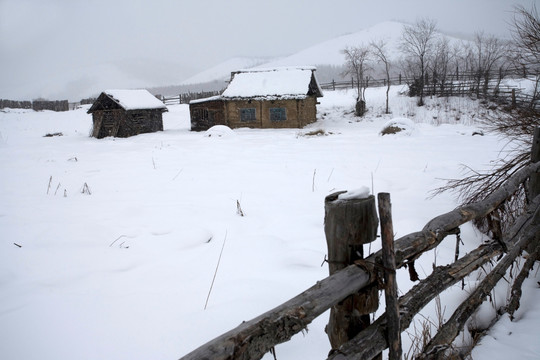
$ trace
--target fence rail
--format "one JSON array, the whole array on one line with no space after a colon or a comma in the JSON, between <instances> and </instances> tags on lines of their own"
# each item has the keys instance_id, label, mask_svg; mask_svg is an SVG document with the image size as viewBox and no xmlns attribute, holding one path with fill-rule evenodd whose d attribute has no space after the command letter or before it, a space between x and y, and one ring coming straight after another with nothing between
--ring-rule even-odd
<instances>
[{"instance_id":1,"label":"fence rail","mask_svg":"<svg viewBox=\"0 0 540 360\"><path fill-rule=\"evenodd\" d=\"M69 111L69 105L68 100L52 101L43 100L25 101L16 101L12 100L0 99L0 108L11 108L32 109L36 111L46 110L59 111Z\"/></svg>"},{"instance_id":2,"label":"fence rail","mask_svg":"<svg viewBox=\"0 0 540 360\"><path fill-rule=\"evenodd\" d=\"M540 96L533 97L516 86L501 85L502 78L515 77L522 78L528 75L521 69L515 68L505 72L504 77L498 72L493 72L488 75L475 72L457 72L446 75L444 79L435 75L427 76L424 83L424 95L441 97L454 96L474 96L480 98L486 98L497 102L510 104L514 107L519 106L538 108L540 101ZM369 77L364 80L363 84L366 88L387 86L388 82L392 85L413 85L417 79L399 74L388 78L375 78ZM165 105L186 104L192 100L214 96L221 94L224 90L219 91L199 92L192 92L161 98ZM344 89L357 89L358 81L352 78L348 80L335 81L320 83L321 89L329 91ZM486 75L489 80L485 83Z\"/></svg>"},{"instance_id":3,"label":"fence rail","mask_svg":"<svg viewBox=\"0 0 540 360\"><path fill-rule=\"evenodd\" d=\"M461 305L426 347L421 355L421 359L434 359L441 358L448 346L463 328L465 322L484 300L487 295L522 251L527 248L533 258L539 258L540 246L537 234L540 233L540 182L531 180L540 172L540 128L536 128L534 137L531 164L518 171L503 185L482 201L463 206L433 219L420 231L402 237L394 242L395 268L407 267L414 269L414 261L425 252L438 246L448 235L459 234L459 227L468 222L488 216L501 206L521 187L528 183L532 199L525 207L525 211L514 222L499 241L482 245L449 265L435 268L432 273L399 299L399 332L406 330L415 315L440 293L495 257L506 252L505 256ZM180 360L191 360L207 358L216 359L260 359L276 345L287 341L295 334L305 329L312 320L340 302L378 282L384 269L383 262L383 250L334 273L292 299L220 336L184 356ZM385 313L372 324L331 353L328 358L333 360L356 359L371 359L388 347L388 321Z\"/></svg>"}]
</instances>

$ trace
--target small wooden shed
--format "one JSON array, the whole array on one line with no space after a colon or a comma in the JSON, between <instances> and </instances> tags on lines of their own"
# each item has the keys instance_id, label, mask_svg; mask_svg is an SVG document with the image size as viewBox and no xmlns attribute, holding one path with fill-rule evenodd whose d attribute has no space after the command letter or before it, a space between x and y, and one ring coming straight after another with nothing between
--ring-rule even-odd
<instances>
[{"instance_id":1,"label":"small wooden shed","mask_svg":"<svg viewBox=\"0 0 540 360\"><path fill-rule=\"evenodd\" d=\"M242 127L261 128L299 128L316 121L316 112L317 98L323 96L321 89L315 76L316 67L285 67L284 68L262 69L252 69L233 72L229 84L222 95L204 99L195 100L190 102L191 129L195 131L205 130L215 125L224 125L234 128Z\"/></svg>"},{"instance_id":2,"label":"small wooden shed","mask_svg":"<svg viewBox=\"0 0 540 360\"><path fill-rule=\"evenodd\" d=\"M87 112L93 116L93 124L92 137L101 138L110 136L117 137L127 137L150 132L163 131L162 113L168 110L166 106L158 99L146 90L142 89L138 90L107 90L102 92Z\"/></svg>"}]
</instances>

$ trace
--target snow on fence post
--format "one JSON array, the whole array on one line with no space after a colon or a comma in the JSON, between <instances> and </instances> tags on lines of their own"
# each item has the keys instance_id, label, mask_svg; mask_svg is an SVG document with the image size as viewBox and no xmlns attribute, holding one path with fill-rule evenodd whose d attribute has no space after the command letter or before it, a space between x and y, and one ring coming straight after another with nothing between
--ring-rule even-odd
<instances>
[{"instance_id":1,"label":"snow on fence post","mask_svg":"<svg viewBox=\"0 0 540 360\"><path fill-rule=\"evenodd\" d=\"M534 133L532 144L531 155L531 163L536 163L540 161L540 127L536 127ZM537 172L533 172L529 179L529 195L531 200L535 198L536 196L540 194L540 174Z\"/></svg>"},{"instance_id":2,"label":"snow on fence post","mask_svg":"<svg viewBox=\"0 0 540 360\"><path fill-rule=\"evenodd\" d=\"M370 195L367 187L356 191L340 191L327 196L325 200L325 215L324 226L328 249L328 262L330 275L364 258L363 245L374 241L377 236L378 221L374 196ZM370 324L369 314L375 312L378 307L378 290L377 281L358 293L348 297L331 308L329 322L326 329L332 348L337 349L343 344L347 342Z\"/></svg>"}]
</instances>

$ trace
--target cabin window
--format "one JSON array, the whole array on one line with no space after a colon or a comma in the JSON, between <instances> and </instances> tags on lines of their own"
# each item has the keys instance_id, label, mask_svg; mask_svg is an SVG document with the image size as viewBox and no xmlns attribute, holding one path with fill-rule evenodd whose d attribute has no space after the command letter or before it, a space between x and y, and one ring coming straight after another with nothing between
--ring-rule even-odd
<instances>
[{"instance_id":1,"label":"cabin window","mask_svg":"<svg viewBox=\"0 0 540 360\"><path fill-rule=\"evenodd\" d=\"M270 120L273 121L283 121L287 120L286 109L284 108L270 108Z\"/></svg>"},{"instance_id":2,"label":"cabin window","mask_svg":"<svg viewBox=\"0 0 540 360\"><path fill-rule=\"evenodd\" d=\"M240 111L240 120L243 122L249 122L256 121L256 113L255 108L241 108Z\"/></svg>"},{"instance_id":3,"label":"cabin window","mask_svg":"<svg viewBox=\"0 0 540 360\"><path fill-rule=\"evenodd\" d=\"M193 110L192 117L195 120L211 120L213 119L212 112L211 112L206 108L199 108Z\"/></svg>"}]
</instances>

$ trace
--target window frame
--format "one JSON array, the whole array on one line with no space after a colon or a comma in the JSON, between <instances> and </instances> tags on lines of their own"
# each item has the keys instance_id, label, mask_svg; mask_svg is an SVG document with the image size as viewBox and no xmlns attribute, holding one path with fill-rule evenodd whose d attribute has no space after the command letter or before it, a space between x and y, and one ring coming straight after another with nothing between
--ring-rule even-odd
<instances>
[{"instance_id":1,"label":"window frame","mask_svg":"<svg viewBox=\"0 0 540 360\"><path fill-rule=\"evenodd\" d=\"M257 121L256 107L250 107L248 108L241 108L239 109L240 121L243 122L253 122ZM250 116L245 116L248 114Z\"/></svg>"},{"instance_id":2,"label":"window frame","mask_svg":"<svg viewBox=\"0 0 540 360\"><path fill-rule=\"evenodd\" d=\"M286 107L272 107L270 108L269 109L269 117L270 121L287 121L287 111Z\"/></svg>"}]
</instances>

